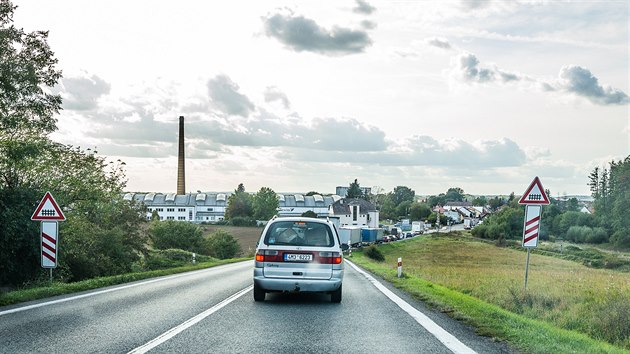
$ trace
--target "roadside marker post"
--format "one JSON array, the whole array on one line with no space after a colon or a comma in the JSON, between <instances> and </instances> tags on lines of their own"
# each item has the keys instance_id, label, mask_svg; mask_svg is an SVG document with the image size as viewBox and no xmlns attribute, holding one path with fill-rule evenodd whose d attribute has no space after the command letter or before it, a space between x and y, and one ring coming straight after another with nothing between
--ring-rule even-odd
<instances>
[{"instance_id":1,"label":"roadside marker post","mask_svg":"<svg viewBox=\"0 0 630 354\"><path fill-rule=\"evenodd\" d=\"M50 280L52 283L52 269L57 267L58 261L59 246L58 227L58 221L65 221L65 216L50 192L47 191L30 219L36 221L40 221L40 236L41 258L41 267L50 269Z\"/></svg>"},{"instance_id":2,"label":"roadside marker post","mask_svg":"<svg viewBox=\"0 0 630 354\"><path fill-rule=\"evenodd\" d=\"M519 204L525 205L525 212L523 234L522 247L527 248L527 255L525 271L525 289L527 289L529 264L531 249L537 247L540 229L542 209L542 205L550 205L549 199L537 175L527 189L519 201Z\"/></svg>"},{"instance_id":3,"label":"roadside marker post","mask_svg":"<svg viewBox=\"0 0 630 354\"><path fill-rule=\"evenodd\" d=\"M398 259L397 272L398 277L399 279L402 275L402 259L400 256Z\"/></svg>"}]
</instances>

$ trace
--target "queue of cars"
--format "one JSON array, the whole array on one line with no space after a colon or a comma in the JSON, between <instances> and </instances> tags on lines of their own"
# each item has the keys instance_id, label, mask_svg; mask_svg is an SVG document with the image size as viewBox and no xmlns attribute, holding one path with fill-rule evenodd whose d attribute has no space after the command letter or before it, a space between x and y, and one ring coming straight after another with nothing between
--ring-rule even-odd
<instances>
[{"instance_id":1,"label":"queue of cars","mask_svg":"<svg viewBox=\"0 0 630 354\"><path fill-rule=\"evenodd\" d=\"M384 235L383 238L382 242L391 242L401 240L407 238L412 238L412 237L420 235L420 233L417 233L408 232L404 233L401 233L393 235Z\"/></svg>"}]
</instances>

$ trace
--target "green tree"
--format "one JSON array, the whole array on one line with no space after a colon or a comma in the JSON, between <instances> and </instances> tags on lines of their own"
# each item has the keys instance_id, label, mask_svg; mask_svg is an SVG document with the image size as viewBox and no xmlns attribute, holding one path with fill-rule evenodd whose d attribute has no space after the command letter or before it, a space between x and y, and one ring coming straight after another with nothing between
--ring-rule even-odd
<instances>
[{"instance_id":1,"label":"green tree","mask_svg":"<svg viewBox=\"0 0 630 354\"><path fill-rule=\"evenodd\" d=\"M440 205L438 206L443 206L446 202L446 195L443 193L440 194L436 196L430 196L428 199L428 203L430 207L434 207Z\"/></svg>"},{"instance_id":2,"label":"green tree","mask_svg":"<svg viewBox=\"0 0 630 354\"><path fill-rule=\"evenodd\" d=\"M603 169L595 168L589 176L589 184L594 200L595 216L600 226L607 230L610 235L610 242L617 247L626 248L630 248L630 220L627 216L630 205L630 155L624 159L617 162L611 161L608 168Z\"/></svg>"},{"instance_id":3,"label":"green tree","mask_svg":"<svg viewBox=\"0 0 630 354\"><path fill-rule=\"evenodd\" d=\"M125 273L132 271L132 265L147 254L146 245L147 239L146 234L139 225L144 223L145 213L143 209L138 207L133 203L119 197L108 203L97 203L99 211L93 214L74 215L61 225L60 232L63 253L62 262L69 272L69 280L76 281L94 277Z\"/></svg>"},{"instance_id":4,"label":"green tree","mask_svg":"<svg viewBox=\"0 0 630 354\"><path fill-rule=\"evenodd\" d=\"M408 201L413 202L415 197L415 192L411 189L405 186L398 186L394 188L392 198L393 203L397 206L404 201Z\"/></svg>"},{"instance_id":5,"label":"green tree","mask_svg":"<svg viewBox=\"0 0 630 354\"><path fill-rule=\"evenodd\" d=\"M346 198L364 198L364 195L356 178L354 182L350 183L349 188L346 195Z\"/></svg>"},{"instance_id":6,"label":"green tree","mask_svg":"<svg viewBox=\"0 0 630 354\"><path fill-rule=\"evenodd\" d=\"M411 219L416 221L421 220L426 220L431 213L431 210L427 204L421 203L419 203L415 202L417 203L412 203L409 208L409 215Z\"/></svg>"},{"instance_id":7,"label":"green tree","mask_svg":"<svg viewBox=\"0 0 630 354\"><path fill-rule=\"evenodd\" d=\"M617 247L624 248L630 248L630 220L627 216L630 209L630 155L623 160L616 163L611 163L610 172L610 183L611 187L610 196L610 209L612 232L610 239Z\"/></svg>"},{"instance_id":8,"label":"green tree","mask_svg":"<svg viewBox=\"0 0 630 354\"><path fill-rule=\"evenodd\" d=\"M486 207L484 206L488 205L488 201L486 197L484 196L481 196L474 198L472 201L473 206L481 206Z\"/></svg>"},{"instance_id":9,"label":"green tree","mask_svg":"<svg viewBox=\"0 0 630 354\"><path fill-rule=\"evenodd\" d=\"M57 61L47 43L47 32L39 31L28 33L12 25L14 6L8 0L0 0L0 208L0 221L3 231L0 235L0 283L16 284L35 280L41 272L39 265L39 232L37 223L30 221L30 216L45 191L50 191L64 210L67 221L60 224L60 236L59 274L65 274L74 279L98 274L125 271L145 250L145 234L141 231L145 216L143 207L122 201L121 195L125 184L124 165L121 161L108 163L95 152L53 142L48 136L57 129L55 116L61 108L61 96L48 93L61 77L61 72L55 68ZM82 261L86 256L102 260L108 269L87 268Z\"/></svg>"},{"instance_id":10,"label":"green tree","mask_svg":"<svg viewBox=\"0 0 630 354\"><path fill-rule=\"evenodd\" d=\"M226 210L225 215L228 220L238 217L249 218L253 217L253 198L250 194L245 191L244 184L240 183L235 191L228 199L228 204Z\"/></svg>"},{"instance_id":11,"label":"green tree","mask_svg":"<svg viewBox=\"0 0 630 354\"><path fill-rule=\"evenodd\" d=\"M203 252L204 239L202 231L197 225L185 222L170 220L165 221L160 221L152 222L149 228L149 235L154 247L161 250L170 249L180 249L192 252Z\"/></svg>"},{"instance_id":12,"label":"green tree","mask_svg":"<svg viewBox=\"0 0 630 354\"><path fill-rule=\"evenodd\" d=\"M254 215L255 219L260 220L268 220L272 218L277 212L279 205L277 194L271 189L267 187L262 187L253 198L253 207Z\"/></svg>"},{"instance_id":13,"label":"green tree","mask_svg":"<svg viewBox=\"0 0 630 354\"><path fill-rule=\"evenodd\" d=\"M445 198L446 203L447 202L452 201L460 201L460 202L464 200L464 190L458 187L448 188Z\"/></svg>"},{"instance_id":14,"label":"green tree","mask_svg":"<svg viewBox=\"0 0 630 354\"><path fill-rule=\"evenodd\" d=\"M381 219L397 219L396 210L396 205L394 204L393 193L387 193L389 194L384 194L380 200L381 202L379 210Z\"/></svg>"},{"instance_id":15,"label":"green tree","mask_svg":"<svg viewBox=\"0 0 630 354\"><path fill-rule=\"evenodd\" d=\"M396 207L396 210L397 218L405 219L409 217L409 213L412 202L407 200L406 200L402 202Z\"/></svg>"},{"instance_id":16,"label":"green tree","mask_svg":"<svg viewBox=\"0 0 630 354\"><path fill-rule=\"evenodd\" d=\"M506 204L506 203L503 199L498 196L494 196L496 197L490 199L488 202L488 204L492 210L497 210L502 206Z\"/></svg>"},{"instance_id":17,"label":"green tree","mask_svg":"<svg viewBox=\"0 0 630 354\"><path fill-rule=\"evenodd\" d=\"M241 253L241 247L231 234L224 230L220 229L211 234L205 241L205 247L209 255L216 258L223 259L233 258L237 256Z\"/></svg>"}]
</instances>

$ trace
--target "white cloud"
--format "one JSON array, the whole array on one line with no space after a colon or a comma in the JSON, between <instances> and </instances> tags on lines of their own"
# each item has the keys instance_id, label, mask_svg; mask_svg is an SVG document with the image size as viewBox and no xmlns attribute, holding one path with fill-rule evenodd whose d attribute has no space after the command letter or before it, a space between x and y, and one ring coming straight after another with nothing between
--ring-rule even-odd
<instances>
[{"instance_id":1,"label":"white cloud","mask_svg":"<svg viewBox=\"0 0 630 354\"><path fill-rule=\"evenodd\" d=\"M544 92L557 92L573 94L585 98L598 105L623 105L629 102L627 94L618 89L600 85L598 79L587 69L577 66L566 66L561 68L558 80L549 82L542 79L536 79L516 73L508 72L495 67L489 67L482 65L476 56L471 53L464 52L452 58L451 63L451 75L459 81L465 83L489 84L494 83L513 83L518 84L525 88L536 87Z\"/></svg>"},{"instance_id":2,"label":"white cloud","mask_svg":"<svg viewBox=\"0 0 630 354\"><path fill-rule=\"evenodd\" d=\"M608 86L604 87L599 84L599 80L587 69L577 66L565 66L560 71L557 87L561 90L589 99L592 103L603 105L628 104L628 95L620 90Z\"/></svg>"}]
</instances>

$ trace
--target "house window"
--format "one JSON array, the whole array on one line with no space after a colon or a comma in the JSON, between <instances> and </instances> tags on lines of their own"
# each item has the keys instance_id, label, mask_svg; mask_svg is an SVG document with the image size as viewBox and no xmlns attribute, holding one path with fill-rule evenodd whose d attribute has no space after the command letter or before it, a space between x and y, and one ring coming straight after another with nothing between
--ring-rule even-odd
<instances>
[{"instance_id":1,"label":"house window","mask_svg":"<svg viewBox=\"0 0 630 354\"><path fill-rule=\"evenodd\" d=\"M191 209L189 212L189 220L192 220L193 218L193 212Z\"/></svg>"},{"instance_id":2,"label":"house window","mask_svg":"<svg viewBox=\"0 0 630 354\"><path fill-rule=\"evenodd\" d=\"M358 208L359 207L355 205L355 206L352 207L352 217L353 221L357 221Z\"/></svg>"},{"instance_id":3,"label":"house window","mask_svg":"<svg viewBox=\"0 0 630 354\"><path fill-rule=\"evenodd\" d=\"M173 216L169 216L168 215L167 220L174 220L174 217Z\"/></svg>"},{"instance_id":4,"label":"house window","mask_svg":"<svg viewBox=\"0 0 630 354\"><path fill-rule=\"evenodd\" d=\"M207 211L213 211L213 208L207 208Z\"/></svg>"},{"instance_id":5,"label":"house window","mask_svg":"<svg viewBox=\"0 0 630 354\"><path fill-rule=\"evenodd\" d=\"M178 212L185 212L186 210L186 208L178 208Z\"/></svg>"},{"instance_id":6,"label":"house window","mask_svg":"<svg viewBox=\"0 0 630 354\"><path fill-rule=\"evenodd\" d=\"M179 215L178 220L186 220L185 217L180 216Z\"/></svg>"},{"instance_id":7,"label":"house window","mask_svg":"<svg viewBox=\"0 0 630 354\"><path fill-rule=\"evenodd\" d=\"M173 212L176 210L173 208L167 208L167 212Z\"/></svg>"}]
</instances>

